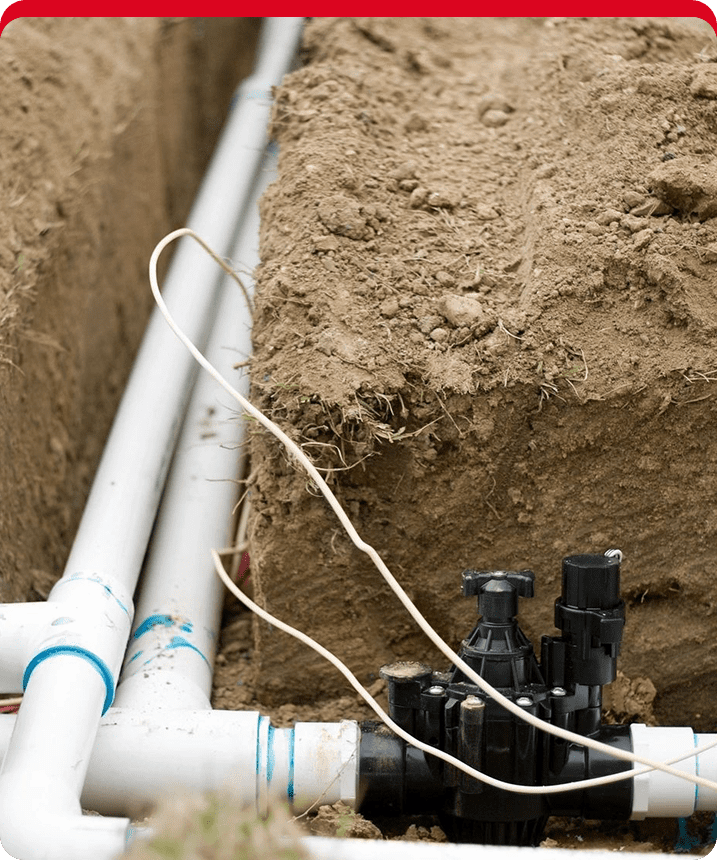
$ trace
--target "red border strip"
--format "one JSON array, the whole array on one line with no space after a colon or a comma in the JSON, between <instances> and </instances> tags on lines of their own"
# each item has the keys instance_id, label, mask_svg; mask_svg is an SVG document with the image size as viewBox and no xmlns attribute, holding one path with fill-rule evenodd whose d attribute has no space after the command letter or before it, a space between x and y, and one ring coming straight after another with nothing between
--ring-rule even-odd
<instances>
[{"instance_id":1,"label":"red border strip","mask_svg":"<svg viewBox=\"0 0 717 860\"><path fill-rule=\"evenodd\" d=\"M613 0L594 0L588 3L577 3L571 0L553 3L546 9L544 4L529 0L510 0L499 10L503 16L529 16L548 12L553 16L574 16L579 9L581 16L623 17L628 16L642 16L697 17L703 19L717 32L717 19L711 6L717 6L717 0L705 2L698 0L636 0L630 4ZM139 16L194 16L200 10L204 14L211 11L213 17L236 14L239 4L216 0L201 7L186 0L179 2L140 3L135 2L110 2L101 6L102 17ZM97 2L50 2L46 0L18 0L7 7L0 19L0 35L9 22L21 17L62 16L96 17L99 10ZM410 5L403 0L398 6L414 14L426 14L436 10L423 8L422 3ZM453 4L455 14L480 11L480 5L462 2ZM321 14L336 13L335 5L328 9L313 9L312 12ZM246 7L241 3L242 11L252 14L258 11L250 5ZM382 5L375 12L384 15L391 10ZM361 14L370 14L370 9L363 9ZM492 3L490 11L496 11Z\"/></svg>"}]
</instances>

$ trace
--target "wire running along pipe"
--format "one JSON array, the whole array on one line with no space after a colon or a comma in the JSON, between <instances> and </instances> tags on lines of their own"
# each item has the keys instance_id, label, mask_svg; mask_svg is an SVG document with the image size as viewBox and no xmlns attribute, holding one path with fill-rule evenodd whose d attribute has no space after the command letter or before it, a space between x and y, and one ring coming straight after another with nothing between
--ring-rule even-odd
<instances>
[{"instance_id":1,"label":"wire running along pipe","mask_svg":"<svg viewBox=\"0 0 717 860\"><path fill-rule=\"evenodd\" d=\"M717 792L717 783L682 771L667 764L616 748L548 723L522 709L487 682L462 660L436 632L412 602L374 548L361 538L333 493L309 458L280 428L244 397L218 372L175 322L161 294L157 278L157 263L162 251L171 243L182 236L190 236L229 274L240 284L240 279L198 234L189 228L181 228L170 233L159 242L152 253L149 264L149 279L154 299L170 327L199 364L254 418L284 445L287 450L305 469L327 501L356 547L368 556L414 620L424 633L443 654L481 689L510 712L529 724L545 732L577 744L605 753L622 760L647 766L643 771L658 770ZM503 782L471 769L470 775L497 787L522 793L527 787ZM435 748L423 745L410 735L403 738L427 753L443 758ZM559 791L588 788L591 780L581 780L566 786L559 786ZM613 776L624 779L631 778L640 774L634 769ZM536 793L536 788L554 791L555 787L529 787ZM319 646L321 655L326 656L329 652ZM457 760L450 760L457 767L463 765Z\"/></svg>"}]
</instances>

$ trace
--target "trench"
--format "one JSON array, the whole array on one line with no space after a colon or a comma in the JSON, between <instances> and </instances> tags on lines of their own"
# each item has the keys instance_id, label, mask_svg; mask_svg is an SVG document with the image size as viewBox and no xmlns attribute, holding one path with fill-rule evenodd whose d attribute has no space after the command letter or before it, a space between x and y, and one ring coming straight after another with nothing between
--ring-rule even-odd
<instances>
[{"instance_id":1,"label":"trench","mask_svg":"<svg viewBox=\"0 0 717 860\"><path fill-rule=\"evenodd\" d=\"M396 477L406 471L406 456L410 457L412 463L417 459L421 469L428 471L432 469L436 459L440 460L441 468L446 472L438 476L437 485L439 489L446 490L449 483L447 476L460 467L464 453L456 439L451 439L444 429L443 439L433 439L431 444L425 450L413 451L408 455L403 451L381 450L381 468L372 468L375 464L370 463L367 476L357 480L354 489L354 500L360 512L362 505L366 505L367 494L371 502L375 500L363 489L373 481L384 480L394 481ZM102 338L102 346L108 350L109 357L104 363L96 361L102 348L96 344L90 350L91 358L85 358L86 374L82 378L82 386L87 385L90 378L90 368L95 380L106 375L100 372L103 367L111 365L115 376L109 393L92 399L94 409L98 409L99 413L96 417L86 405L79 407L82 417L80 423L90 420L94 426L102 427L103 413L106 426L107 416L111 413L112 399L121 388L130 357L138 338L138 331L141 326L135 317L120 304L116 305L117 327L122 332L116 336L119 341L127 341L125 354L116 350ZM373 665L380 665L381 659L385 662L384 655L397 655L401 657L416 656L416 652L423 647L416 636L399 624L393 624L391 620L376 625L375 633L383 643L379 650L383 652L377 664L374 659ZM315 698L317 694L330 694L336 689L330 682L323 686L315 683L315 666L309 665L308 669L304 667L298 675L292 670L295 678L289 686L290 690L312 688L313 696L294 696L297 704L284 707L279 719L291 719L294 714L304 708L317 707L319 711L322 706L301 700ZM257 686L262 696L269 701L277 702L286 695L284 682L276 680L267 667L273 657L281 651L281 646L276 652L266 646L267 635L265 630L257 640L261 658L265 662L260 666ZM30 372L30 380L36 382L44 371L55 382L78 373L76 368L71 369L69 364L62 365L59 359L42 367L42 372L38 369L33 370L32 359L23 355L21 359L22 366ZM363 404L375 425L388 425L390 434L396 434L401 428L398 424L391 426L391 422L395 419L395 413L390 409L386 409L385 402L379 397L374 400L363 398ZM300 519L303 524L315 522L319 529L323 528L323 520L313 507L296 501L291 490L287 495L283 511L277 509L277 514L295 516L298 509ZM38 326L37 331L31 343L45 350L62 351L52 342L53 336L47 332L62 331L66 333L69 325L67 320L61 318L57 329L47 326L43 317L39 314L36 318ZM368 598L378 604L383 599L381 595L374 592L369 596L368 591L360 584L350 586L339 616L348 619L355 619L352 607ZM32 568L35 572L31 581L19 586L26 591L8 592L8 597L16 600L16 595L22 597L31 596L32 590L39 596L43 596L42 589L47 589L48 585L47 560L42 567ZM301 585L302 599L305 605L316 603L324 592L324 583L308 583L304 581ZM416 596L419 606L427 604L449 606L449 599L440 591L429 589L427 593ZM462 418L468 414L464 398L452 396L442 404L453 415ZM74 451L72 456L78 461L81 475L84 468L85 481L89 481L89 474L92 469L92 451ZM231 609L226 620L235 628L234 632L239 634L240 641L245 637L247 624L245 617ZM63 442L62 429L58 430L55 424L56 434L46 442L54 456L61 457L64 453L64 446L70 443ZM518 491L512 494L508 493L501 501L504 506L512 505L530 516L531 511ZM36 385L34 391L45 394L42 400L44 407L38 401L31 404L39 409L46 408L50 402L50 410L54 415L63 414L62 409L52 402L52 394ZM385 516L382 521L373 517L370 526L385 541L391 540L381 531L391 524L391 516ZM518 392L514 403L500 404L507 414L506 423L513 417L522 404L523 396ZM51 511L55 521L61 514L65 519L65 534L72 533L73 516L77 517L77 512L65 510L61 512ZM322 563L336 554L336 544L321 540L322 549L318 559ZM457 619L455 615L443 622L444 630L455 628L460 622L465 626L466 620L470 615L466 612L461 612ZM232 646L238 640L230 634L226 638L223 665L233 669L228 658L232 653ZM232 698L236 693L235 689L230 695L226 690L226 683L222 683L222 662L220 659L220 674L215 697ZM415 499L417 489L416 484L403 488L407 495L400 497L399 501L409 506ZM304 396L325 411L324 400L321 394L311 392L307 394L302 392L300 396ZM46 510L52 510L46 499L52 500L54 494L59 494L59 489L50 485L43 487L42 491L45 495ZM410 410L425 409L427 403L420 398L412 402L406 398ZM482 536L476 545L480 547L495 539L495 531L488 530L487 534ZM34 496L28 495L24 501L26 510L37 504L38 491L35 487ZM356 709L353 702L339 700L338 708L350 711L353 717ZM118 221L129 221L136 210L131 208L131 212L116 211ZM64 284L75 281L75 272L70 268L61 279ZM524 434L529 431L522 427L512 443L516 449L524 443L519 434ZM90 324L78 336L81 341L83 336L96 335L96 329ZM544 617L539 616L528 623L539 630L544 621ZM10 554L8 563L19 566L26 560ZM96 321L99 312L96 306L87 311L90 321ZM111 235L113 224L103 225L99 217L100 232L108 231ZM687 435L693 425L688 422L689 426L678 431L681 436ZM73 497L81 508L81 490L77 490ZM531 420L529 433L535 433L535 425L541 418ZM112 263L102 258L100 268L113 267ZM448 511L448 519L458 520L458 512ZM17 587L18 577L8 577L8 582ZM585 506L591 505L592 501L589 496L582 501ZM250 651L241 647L233 649L233 653ZM524 525L531 521L529 517L517 520ZM65 296L61 303L64 307L68 307L70 303ZM261 559L264 551L261 547L255 557ZM15 441L10 437L7 444L11 448L15 445ZM57 570L61 569L62 549L57 557L60 561ZM570 443L566 442L563 446L563 450L570 451ZM495 473L503 484L503 475L499 471ZM347 559L344 566L350 567L354 562ZM357 651L355 655L361 660L366 659ZM106 204L111 206L115 201L112 197ZM410 432L419 428L412 425L408 428ZM144 225L138 229L138 233L144 233ZM258 570L254 575L256 582L260 574ZM585 414L577 411L578 420ZM181 222L181 216L177 221L171 220L170 224ZM590 480L586 478L585 485L590 487ZM47 550L48 537L42 550ZM339 540L339 551L346 553L346 548L341 549ZM311 423L315 423L315 415L311 415ZM484 487L482 491L484 496L489 494ZM286 473L279 473L279 477L287 477ZM13 337L20 338L22 334L16 333ZM592 541L597 543L599 539L590 537ZM99 450L95 449L94 454L95 460ZM469 420L474 420L475 416L471 413ZM634 838L636 831L631 831L630 835ZM510 459L515 459L515 455L511 452ZM127 355L124 360L117 355ZM646 602L650 605L651 601L641 601L640 605ZM387 629L391 631L389 636L385 635ZM699 466L690 467L694 472ZM624 431L629 435L630 431L629 427ZM272 678L272 682L266 682L268 677ZM66 249L62 252L69 255L69 251ZM98 405L106 401L106 406ZM370 676L370 670L366 669L366 673ZM127 322L131 315L133 321ZM428 412L432 419L434 413ZM58 389L54 385L53 393ZM137 332L132 328L137 325ZM43 560L47 556L43 552ZM18 395L18 401L23 400ZM595 445L595 439L590 443ZM680 707L678 699L676 706ZM131 296L127 301L132 301ZM128 327L133 330L128 332Z\"/></svg>"}]
</instances>

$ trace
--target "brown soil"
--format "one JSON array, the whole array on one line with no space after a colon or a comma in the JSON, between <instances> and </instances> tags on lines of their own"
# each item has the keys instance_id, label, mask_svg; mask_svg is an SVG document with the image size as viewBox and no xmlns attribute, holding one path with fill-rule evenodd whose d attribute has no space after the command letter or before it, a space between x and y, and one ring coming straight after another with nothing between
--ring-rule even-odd
<instances>
[{"instance_id":1,"label":"brown soil","mask_svg":"<svg viewBox=\"0 0 717 860\"><path fill-rule=\"evenodd\" d=\"M475 606L459 598L459 572L466 567L536 569L539 594L522 606L521 625L534 640L552 631L552 605L560 586L560 560L565 554L621 547L628 622L618 681L606 692L607 719L693 726L711 732L717 673L711 572L717 526L714 515L717 450L713 441L717 270L717 176L715 172L717 56L714 34L695 20L595 19L314 19L306 29L303 66L277 91L273 130L280 145L280 178L263 200L262 254L254 335L253 397L316 460L364 538L374 545L437 631L456 646L475 621ZM259 431L252 435L250 550L253 590L268 608L337 652L385 704L378 667L397 658L441 663L367 560L354 549L321 498L273 440ZM362 717L366 712L335 671L279 632L239 614L226 632L217 675L216 705L269 708L276 721ZM686 838L672 821L594 827L589 823L554 821L546 844L705 851L712 823L694 820Z\"/></svg>"},{"instance_id":2,"label":"brown soil","mask_svg":"<svg viewBox=\"0 0 717 860\"><path fill-rule=\"evenodd\" d=\"M717 689L712 562L715 545L715 334L717 330L717 174L714 169L717 50L713 33L689 21L629 19L315 19L306 29L304 67L287 78L275 97L274 131L280 146L280 179L265 196L253 371L254 400L292 434L322 469L363 536L378 549L426 617L455 646L474 623L475 606L458 595L462 568L534 568L539 595L522 606L522 624L532 639L550 631L562 555L619 547L624 551L623 586L629 614L621 667L628 679L649 678L656 688L653 710L657 721L714 729L710 704ZM397 659L440 661L367 560L353 548L332 514L271 438L252 435L251 558L255 591L270 610L315 636L370 684L383 663ZM336 671L262 623L255 627L257 684L262 702L307 702L346 691Z\"/></svg>"},{"instance_id":3,"label":"brown soil","mask_svg":"<svg viewBox=\"0 0 717 860\"><path fill-rule=\"evenodd\" d=\"M63 568L97 461L151 306L145 267L154 244L168 231L183 224L216 139L236 82L250 70L258 19L51 19L20 19L10 23L0 38L0 389L0 602L44 598Z\"/></svg>"}]
</instances>

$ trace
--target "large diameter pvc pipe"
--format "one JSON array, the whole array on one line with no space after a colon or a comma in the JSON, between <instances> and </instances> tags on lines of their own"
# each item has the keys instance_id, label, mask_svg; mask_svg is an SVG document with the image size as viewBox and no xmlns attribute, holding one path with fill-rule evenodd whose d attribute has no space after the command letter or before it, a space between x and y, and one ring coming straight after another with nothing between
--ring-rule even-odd
<instances>
[{"instance_id":1,"label":"large diameter pvc pipe","mask_svg":"<svg viewBox=\"0 0 717 860\"><path fill-rule=\"evenodd\" d=\"M26 860L94 860L120 853L124 845L118 836L127 830L128 821L99 818L91 825L98 839L82 842L84 822L80 815L78 777L84 778L100 715L107 705L109 687L113 694L120 662L126 646L126 637L111 655L94 654L89 646L74 642L75 652L46 650L28 680L25 695L0 775L0 837L6 849ZM194 371L194 362L168 329L156 311L149 325L109 437L63 577L101 575L113 584L131 591L136 584ZM263 55L259 64L261 81L254 75L240 91L238 105L229 120L188 222L221 254L227 253L263 151L269 104L250 98L248 88L278 83L292 62L300 31L300 19L271 19L263 36ZM165 296L180 325L198 342L203 344L211 320L214 295L210 285L219 283L214 262L193 243L181 242L165 282ZM48 725L47 714L57 716L53 693L57 686L73 690L62 718ZM40 747L48 752L42 764L31 752ZM84 736L72 731L62 736L68 725L82 727ZM90 627L87 636L91 644L94 633ZM116 846L110 854L105 850L110 843Z\"/></svg>"},{"instance_id":2,"label":"large diameter pvc pipe","mask_svg":"<svg viewBox=\"0 0 717 860\"><path fill-rule=\"evenodd\" d=\"M115 700L118 707L159 708L210 708L212 672L225 589L215 571L209 550L230 544L233 530L233 510L238 498L237 482L245 465L246 421L236 413L235 404L209 374L203 372L197 379L174 456L142 574L135 622ZM207 347L207 357L227 379L238 376L235 363L251 356L251 312L236 282L227 276L223 284L216 322ZM268 150L253 188L231 260L251 272L259 262L259 199L276 175L276 155ZM245 371L234 385L248 397L249 375ZM253 294L253 277L241 275L248 294Z\"/></svg>"}]
</instances>

